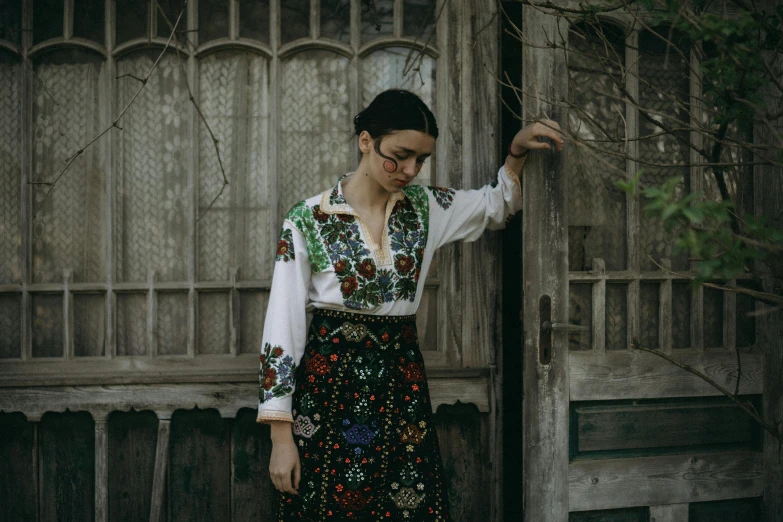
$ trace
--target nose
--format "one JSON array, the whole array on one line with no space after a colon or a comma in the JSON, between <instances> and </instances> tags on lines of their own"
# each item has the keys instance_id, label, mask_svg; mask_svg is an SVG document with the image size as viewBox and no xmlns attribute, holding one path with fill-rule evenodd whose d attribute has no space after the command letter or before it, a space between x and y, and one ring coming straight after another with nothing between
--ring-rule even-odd
<instances>
[{"instance_id":1,"label":"nose","mask_svg":"<svg viewBox=\"0 0 783 522\"><path fill-rule=\"evenodd\" d=\"M420 170L420 166L414 162L412 163L407 163L403 166L402 170L403 174L411 178L416 176Z\"/></svg>"}]
</instances>

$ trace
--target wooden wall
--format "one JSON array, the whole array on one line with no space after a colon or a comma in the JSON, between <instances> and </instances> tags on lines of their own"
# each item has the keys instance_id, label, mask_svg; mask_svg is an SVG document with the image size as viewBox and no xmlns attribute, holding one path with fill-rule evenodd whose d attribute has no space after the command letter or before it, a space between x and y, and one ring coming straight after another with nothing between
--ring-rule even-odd
<instances>
[{"instance_id":1,"label":"wooden wall","mask_svg":"<svg viewBox=\"0 0 783 522\"><path fill-rule=\"evenodd\" d=\"M178 521L218 522L260 520L274 521L277 495L268 474L271 445L268 425L255 423L255 409L242 408L231 418L221 415L217 409L176 409L168 420L150 411L113 411L101 422L85 411L47 412L37 421L28 420L20 413L0 413L0 488L0 520L17 521L87 522ZM438 408L435 421L444 461L444 469L454 521L467 522L481 519L488 511L491 496L487 495L488 461L488 416L473 405L459 403Z\"/></svg>"}]
</instances>

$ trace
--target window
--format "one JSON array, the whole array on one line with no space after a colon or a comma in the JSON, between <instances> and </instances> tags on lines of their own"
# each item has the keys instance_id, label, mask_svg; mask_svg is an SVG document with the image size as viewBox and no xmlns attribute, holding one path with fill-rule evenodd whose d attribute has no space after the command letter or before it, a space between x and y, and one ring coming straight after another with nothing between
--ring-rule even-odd
<instances>
[{"instance_id":1,"label":"window","mask_svg":"<svg viewBox=\"0 0 783 522\"><path fill-rule=\"evenodd\" d=\"M589 330L570 334L570 350L602 354L627 349L635 336L643 346L670 352L680 350L702 351L706 349L734 350L738 343L746 345L755 343L754 322L738 313L738 308L749 309L747 301L731 294L705 288L691 289L684 274L695 268L685 252L674 253L674 244L657 220L643 215L644 198L635 199L613 186L613 181L643 169L642 186L658 185L670 177L680 178L675 193L680 197L702 189L707 197L720 198L712 174L699 165L705 162L687 144L701 141L704 133L686 129L709 125L709 109L691 104L700 99L699 61L704 55L700 49L692 49L684 35L665 29L630 29L608 17L601 25L574 24L569 31L568 73L571 102L586 109L569 111L570 125L585 144L574 151L568 165L569 186L567 207L569 228L570 322L588 326ZM741 165L728 173L731 196L737 196L744 211L752 211L752 180L747 166ZM748 154L738 147L726 147L724 158L750 161ZM624 90L638 102L638 106L623 103ZM747 136L748 130L729 129L729 136ZM667 45L661 37L670 38L676 47ZM669 129L683 129L664 133L662 125ZM727 284L743 284L735 280Z\"/></svg>"},{"instance_id":2,"label":"window","mask_svg":"<svg viewBox=\"0 0 783 522\"><path fill-rule=\"evenodd\" d=\"M0 14L0 103L3 107L0 173L4 184L0 250L0 361L9 373L35 370L43 381L47 372L90 374L94 380L150 374L224 376L253 372L250 358L257 357L281 217L294 203L334 185L340 175L353 169L360 156L351 136L353 115L383 89L398 86L414 90L433 108L438 54L434 35L420 57L419 50L435 28L435 0L376 1L374 13L360 0L265 1L191 0L178 25L179 49L173 42L162 56L181 2L122 0L33 0L25 4L10 2ZM437 283L430 283L421 306L422 349L438 355L435 322ZM69 157L109 126L128 107L115 128L82 152L47 194ZM189 100L189 87L219 145L220 162L210 132ZM435 183L432 159L420 173L420 184ZM230 183L224 188L221 162ZM138 91L153 66L149 81Z\"/></svg>"}]
</instances>

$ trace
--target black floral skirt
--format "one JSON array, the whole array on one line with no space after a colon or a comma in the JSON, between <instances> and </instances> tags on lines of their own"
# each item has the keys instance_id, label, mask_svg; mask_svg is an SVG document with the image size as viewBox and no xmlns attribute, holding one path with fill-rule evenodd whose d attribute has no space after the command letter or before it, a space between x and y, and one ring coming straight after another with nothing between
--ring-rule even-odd
<instances>
[{"instance_id":1,"label":"black floral skirt","mask_svg":"<svg viewBox=\"0 0 783 522\"><path fill-rule=\"evenodd\" d=\"M418 522L450 520L438 439L434 424L423 359L418 344L415 316L382 316L317 309L314 314L304 355L295 373L296 383L292 409L294 420L292 428L302 467L298 495L280 492L279 517L280 521L388 521L409 520Z\"/></svg>"}]
</instances>

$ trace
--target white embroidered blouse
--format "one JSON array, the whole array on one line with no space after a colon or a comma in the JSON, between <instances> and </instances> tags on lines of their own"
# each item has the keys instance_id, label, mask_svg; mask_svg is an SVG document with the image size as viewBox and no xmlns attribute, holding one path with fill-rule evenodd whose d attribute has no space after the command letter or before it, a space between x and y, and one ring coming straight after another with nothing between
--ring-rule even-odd
<instances>
[{"instance_id":1,"label":"white embroidered blouse","mask_svg":"<svg viewBox=\"0 0 783 522\"><path fill-rule=\"evenodd\" d=\"M519 177L504 166L498 171L497 180L479 189L467 190L412 185L390 195L386 206L385 223L381 244L377 244L365 223L344 200L341 182L354 172L343 175L334 188L296 204L285 216L278 244L272 282L262 338L262 351L260 357L258 423L279 420L292 422L292 396L295 390L294 373L305 351L309 312L316 308L381 315L410 315L416 313L423 293L425 279L435 251L443 245L456 240L475 241L487 229L501 229L522 206L522 191Z\"/></svg>"}]
</instances>

